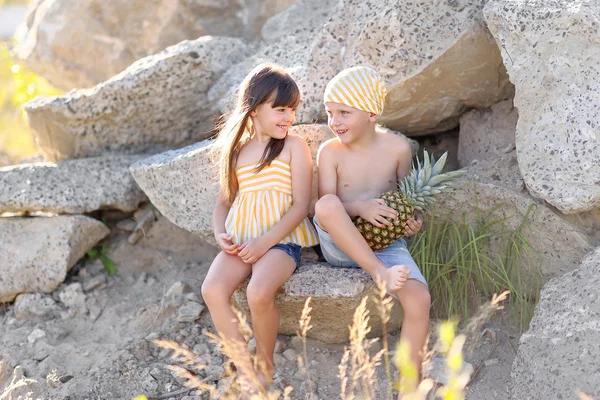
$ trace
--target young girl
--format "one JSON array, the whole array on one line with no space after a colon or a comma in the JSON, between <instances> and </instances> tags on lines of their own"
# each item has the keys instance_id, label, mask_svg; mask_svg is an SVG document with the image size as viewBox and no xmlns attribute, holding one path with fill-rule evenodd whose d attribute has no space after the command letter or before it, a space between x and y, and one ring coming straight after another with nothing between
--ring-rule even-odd
<instances>
[{"instance_id":1,"label":"young girl","mask_svg":"<svg viewBox=\"0 0 600 400\"><path fill-rule=\"evenodd\" d=\"M295 119L295 111L300 100L300 92L294 80L280 67L264 64L254 69L243 82L239 91L236 109L220 131L215 145L220 155L220 189L213 215L214 234L222 252L218 254L211 266L202 286L202 294L217 330L228 339L243 341L231 309L230 298L240 283L252 275L246 291L256 343L257 362L266 381L270 381L274 371L273 355L279 323L279 315L275 305L276 292L292 274L299 263L301 247L317 245L318 237L308 219L312 182L312 160L308 146L302 137L287 134Z\"/></svg>"}]
</instances>

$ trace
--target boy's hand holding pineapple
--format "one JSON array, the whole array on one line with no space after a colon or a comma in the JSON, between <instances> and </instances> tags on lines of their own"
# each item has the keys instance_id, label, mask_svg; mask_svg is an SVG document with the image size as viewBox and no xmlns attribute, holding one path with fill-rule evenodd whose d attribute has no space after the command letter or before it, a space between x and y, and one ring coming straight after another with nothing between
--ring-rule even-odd
<instances>
[{"instance_id":1,"label":"boy's hand holding pineapple","mask_svg":"<svg viewBox=\"0 0 600 400\"><path fill-rule=\"evenodd\" d=\"M417 167L413 167L410 174L403 178L398 184L398 190L384 193L379 198L366 201L360 215L352 220L373 250L380 250L406 235L414 234L420 227L420 222L416 220L407 224L409 220L415 217L415 211L428 213L435 200L434 196L440 193L449 187L448 182L464 174L464 169L441 174L447 158L447 152L443 154L437 162L433 156L424 151L424 161L422 165L417 159Z\"/></svg>"}]
</instances>

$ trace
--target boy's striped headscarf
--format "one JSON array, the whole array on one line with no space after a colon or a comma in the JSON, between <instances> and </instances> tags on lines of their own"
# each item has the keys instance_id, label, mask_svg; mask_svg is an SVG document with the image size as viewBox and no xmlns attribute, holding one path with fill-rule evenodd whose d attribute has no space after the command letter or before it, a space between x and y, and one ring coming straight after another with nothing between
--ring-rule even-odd
<instances>
[{"instance_id":1,"label":"boy's striped headscarf","mask_svg":"<svg viewBox=\"0 0 600 400\"><path fill-rule=\"evenodd\" d=\"M330 81L325 89L324 102L331 102L343 104L363 111L370 112L377 115L381 115L383 111L387 90L384 81L373 69L360 66L343 70Z\"/></svg>"}]
</instances>

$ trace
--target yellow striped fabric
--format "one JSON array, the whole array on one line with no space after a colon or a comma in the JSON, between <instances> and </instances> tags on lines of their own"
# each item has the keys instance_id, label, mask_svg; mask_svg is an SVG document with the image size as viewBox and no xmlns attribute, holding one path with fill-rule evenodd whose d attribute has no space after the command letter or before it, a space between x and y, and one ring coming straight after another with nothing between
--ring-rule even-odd
<instances>
[{"instance_id":1,"label":"yellow striped fabric","mask_svg":"<svg viewBox=\"0 0 600 400\"><path fill-rule=\"evenodd\" d=\"M364 111L373 113L377 115L381 115L383 111L387 90L383 79L372 69L365 67L360 66L349 68L342 71L331 80L326 87L324 97L324 102L330 102L342 104Z\"/></svg>"},{"instance_id":2,"label":"yellow striped fabric","mask_svg":"<svg viewBox=\"0 0 600 400\"><path fill-rule=\"evenodd\" d=\"M289 163L276 159L258 173L255 172L256 165L247 165L238 167L236 173L239 184L239 190L225 222L226 232L231 235L234 243L240 244L265 234L275 225L290 208L292 204L292 183L291 168ZM279 242L283 244L292 243L306 247L318 244L318 236L309 219L305 218L299 226Z\"/></svg>"}]
</instances>

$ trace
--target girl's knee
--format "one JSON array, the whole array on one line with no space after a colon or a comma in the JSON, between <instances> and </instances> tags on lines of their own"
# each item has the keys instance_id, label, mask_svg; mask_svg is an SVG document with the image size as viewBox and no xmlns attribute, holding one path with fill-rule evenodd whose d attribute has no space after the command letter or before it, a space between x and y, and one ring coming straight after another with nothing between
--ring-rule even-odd
<instances>
[{"instance_id":1,"label":"girl's knee","mask_svg":"<svg viewBox=\"0 0 600 400\"><path fill-rule=\"evenodd\" d=\"M206 305L210 307L210 305L215 303L229 300L226 295L224 290L214 283L209 282L205 280L201 287L201 291L202 297Z\"/></svg>"},{"instance_id":2,"label":"girl's knee","mask_svg":"<svg viewBox=\"0 0 600 400\"><path fill-rule=\"evenodd\" d=\"M259 285L253 285L250 283L247 288L246 295L249 307L252 312L259 311L270 307L274 302L275 298L275 294Z\"/></svg>"},{"instance_id":3,"label":"girl's knee","mask_svg":"<svg viewBox=\"0 0 600 400\"><path fill-rule=\"evenodd\" d=\"M318 200L315 206L315 214L319 218L329 215L341 206L343 207L340 199L336 196L332 194L326 194Z\"/></svg>"}]
</instances>

